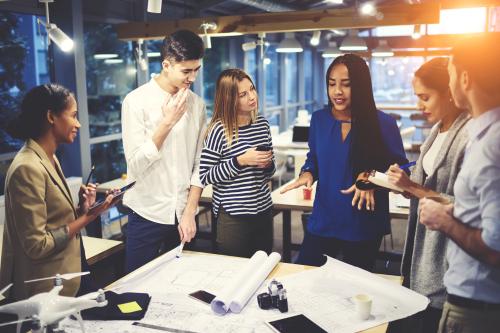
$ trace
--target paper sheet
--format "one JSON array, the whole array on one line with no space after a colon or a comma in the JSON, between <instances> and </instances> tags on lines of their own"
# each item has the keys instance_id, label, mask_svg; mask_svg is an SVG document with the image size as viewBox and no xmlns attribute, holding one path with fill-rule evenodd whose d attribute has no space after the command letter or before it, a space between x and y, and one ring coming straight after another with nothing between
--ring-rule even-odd
<instances>
[{"instance_id":1,"label":"paper sheet","mask_svg":"<svg viewBox=\"0 0 500 333\"><path fill-rule=\"evenodd\" d=\"M327 263L319 269L310 270L284 277L280 280L287 290L290 311L304 314L328 332L356 332L380 325L387 322L403 318L425 309L429 302L428 298L381 277L361 269L328 257ZM358 294L366 294L372 297L372 309L370 318L366 320L361 320L357 318L355 307L352 297Z\"/></svg>"},{"instance_id":2,"label":"paper sheet","mask_svg":"<svg viewBox=\"0 0 500 333\"><path fill-rule=\"evenodd\" d=\"M247 265L249 259L203 254L185 254L179 259L167 260L160 258L152 267L154 274L147 272L139 272L134 278L135 283L122 285L122 291L139 292L146 292L152 295L150 306L141 322L170 328L197 332L272 333L271 329L263 322L302 313L329 332L357 332L389 321L406 317L424 309L429 302L427 298L378 276L330 258L323 267L309 270L279 278L287 290L289 309L288 313L282 314L277 310L262 310L257 306L256 295L267 290L268 280L253 293L240 313L230 312L223 316L215 315L209 306L189 297L188 293L201 289L219 295ZM131 321L83 321L87 332L154 333L155 331L148 328L133 326ZM364 322L357 319L352 297L361 293L368 294L373 298L372 317ZM81 333L78 322L67 319L62 325L68 333Z\"/></svg>"}]
</instances>

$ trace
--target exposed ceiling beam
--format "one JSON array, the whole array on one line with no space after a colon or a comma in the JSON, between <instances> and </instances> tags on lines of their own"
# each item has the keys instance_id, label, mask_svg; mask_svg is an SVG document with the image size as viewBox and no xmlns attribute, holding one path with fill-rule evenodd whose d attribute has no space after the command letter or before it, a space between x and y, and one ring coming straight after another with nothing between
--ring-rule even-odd
<instances>
[{"instance_id":1,"label":"exposed ceiling beam","mask_svg":"<svg viewBox=\"0 0 500 333\"><path fill-rule=\"evenodd\" d=\"M213 22L217 23L217 29L209 32L210 34L231 33L235 32L245 34L257 34L261 32L275 33L280 32L305 31L327 29L370 28L370 27L411 24L430 24L439 22L439 4L435 3L413 5L403 4L388 6L379 6L378 10L380 14L379 18L359 15L356 8L313 10L273 13L264 13L234 16L213 17L153 22L137 22L115 25L119 38L124 40L149 39L161 39L165 36L181 28L190 30L201 34L200 25L206 22Z\"/></svg>"},{"instance_id":2,"label":"exposed ceiling beam","mask_svg":"<svg viewBox=\"0 0 500 333\"><path fill-rule=\"evenodd\" d=\"M213 7L223 3L227 1L228 0L204 0L203 2L202 0L199 6L199 11L204 11L212 8Z\"/></svg>"},{"instance_id":3,"label":"exposed ceiling beam","mask_svg":"<svg viewBox=\"0 0 500 333\"><path fill-rule=\"evenodd\" d=\"M275 1L267 0L233 0L231 1L235 2L256 8L267 12L273 12L292 11L300 9L291 5L281 4Z\"/></svg>"}]
</instances>

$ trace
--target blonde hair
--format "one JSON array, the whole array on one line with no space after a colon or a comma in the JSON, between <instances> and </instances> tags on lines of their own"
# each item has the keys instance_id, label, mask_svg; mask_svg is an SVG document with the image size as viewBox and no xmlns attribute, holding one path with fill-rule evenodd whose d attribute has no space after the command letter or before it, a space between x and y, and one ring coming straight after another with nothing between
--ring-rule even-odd
<instances>
[{"instance_id":1,"label":"blonde hair","mask_svg":"<svg viewBox=\"0 0 500 333\"><path fill-rule=\"evenodd\" d=\"M217 80L214 104L214 110L212 118L207 130L205 138L214 127L219 120L222 123L228 147L232 145L233 141L238 141L238 125L237 121L238 101L239 96L238 91L238 83L246 79L247 79L255 86L249 75L241 69L225 69L219 76ZM258 110L258 103L251 115L251 123L256 121Z\"/></svg>"}]
</instances>

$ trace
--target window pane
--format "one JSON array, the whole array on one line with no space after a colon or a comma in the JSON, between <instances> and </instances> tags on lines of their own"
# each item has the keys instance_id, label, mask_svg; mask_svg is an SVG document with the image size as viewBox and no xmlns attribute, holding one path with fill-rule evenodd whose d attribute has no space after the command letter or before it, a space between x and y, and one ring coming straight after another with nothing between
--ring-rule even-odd
<instances>
[{"instance_id":1,"label":"window pane","mask_svg":"<svg viewBox=\"0 0 500 333\"><path fill-rule=\"evenodd\" d=\"M276 51L276 45L270 45L266 52L267 58L270 60L264 62L266 93L265 100L266 106L274 106L279 105L280 81L280 72L279 55Z\"/></svg>"},{"instance_id":2,"label":"window pane","mask_svg":"<svg viewBox=\"0 0 500 333\"><path fill-rule=\"evenodd\" d=\"M203 59L203 95L207 108L207 118L212 116L216 82L219 75L223 70L230 67L229 56L229 42L227 38L211 38L212 48L205 50L205 55Z\"/></svg>"},{"instance_id":3,"label":"window pane","mask_svg":"<svg viewBox=\"0 0 500 333\"><path fill-rule=\"evenodd\" d=\"M21 148L23 142L13 138L6 133L7 125L15 116L19 110L20 103L26 92L35 86L49 82L49 74L47 62L47 52L45 44L46 33L44 29L40 29L41 36L38 32L36 22L37 16L18 14L5 11L0 11L0 54L0 154L15 152Z\"/></svg>"},{"instance_id":4,"label":"window pane","mask_svg":"<svg viewBox=\"0 0 500 333\"><path fill-rule=\"evenodd\" d=\"M424 61L424 57L393 57L385 59L372 59L370 65L375 102L378 104L393 105L416 105L417 100L413 92L413 89L411 84L414 73Z\"/></svg>"},{"instance_id":5,"label":"window pane","mask_svg":"<svg viewBox=\"0 0 500 333\"><path fill-rule=\"evenodd\" d=\"M256 84L257 78L257 49L253 50L244 52L244 64L245 70Z\"/></svg>"},{"instance_id":6,"label":"window pane","mask_svg":"<svg viewBox=\"0 0 500 333\"><path fill-rule=\"evenodd\" d=\"M94 163L95 167L94 179L98 182L101 183L121 177L122 174L126 173L126 165L123 148L122 140L114 140L112 141L91 145L91 157L92 161L98 161L98 163Z\"/></svg>"},{"instance_id":7,"label":"window pane","mask_svg":"<svg viewBox=\"0 0 500 333\"><path fill-rule=\"evenodd\" d=\"M483 8L472 8L450 9L444 9L440 11L440 24L428 24L428 34L432 35L437 34L449 34L470 33L485 32L487 10L484 6Z\"/></svg>"},{"instance_id":8,"label":"window pane","mask_svg":"<svg viewBox=\"0 0 500 333\"><path fill-rule=\"evenodd\" d=\"M288 103L294 103L298 101L298 84L297 57L297 53L286 53L285 56L286 78L286 89L287 99Z\"/></svg>"},{"instance_id":9,"label":"window pane","mask_svg":"<svg viewBox=\"0 0 500 333\"><path fill-rule=\"evenodd\" d=\"M310 102L313 98L313 63L312 52L309 48L304 51L304 78L305 82L304 86L305 90L305 100Z\"/></svg>"},{"instance_id":10,"label":"window pane","mask_svg":"<svg viewBox=\"0 0 500 333\"><path fill-rule=\"evenodd\" d=\"M92 22L84 22L84 29L87 85L90 137L96 137L121 132L121 102L128 93L137 87L136 70L136 65L133 53L132 43L119 40L112 25Z\"/></svg>"},{"instance_id":11,"label":"window pane","mask_svg":"<svg viewBox=\"0 0 500 333\"><path fill-rule=\"evenodd\" d=\"M149 72L151 78L155 75L160 73L162 68L160 51L162 46L163 41L161 40L155 40L153 41L147 41L148 48L147 57L148 55Z\"/></svg>"},{"instance_id":12,"label":"window pane","mask_svg":"<svg viewBox=\"0 0 500 333\"><path fill-rule=\"evenodd\" d=\"M379 27L372 29L372 36L382 37L391 36L411 36L414 30L414 26L412 25L400 25L398 26L389 26ZM368 34L366 34L366 37L368 37Z\"/></svg>"}]
</instances>

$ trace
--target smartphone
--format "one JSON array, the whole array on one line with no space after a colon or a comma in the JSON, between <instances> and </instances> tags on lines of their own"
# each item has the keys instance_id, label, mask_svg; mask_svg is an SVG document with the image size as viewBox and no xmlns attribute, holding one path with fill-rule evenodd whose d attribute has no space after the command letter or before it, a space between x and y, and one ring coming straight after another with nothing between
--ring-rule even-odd
<instances>
[{"instance_id":1,"label":"smartphone","mask_svg":"<svg viewBox=\"0 0 500 333\"><path fill-rule=\"evenodd\" d=\"M189 294L189 296L193 298L203 302L210 305L213 299L215 299L216 296L210 293L203 290L199 290Z\"/></svg>"},{"instance_id":2,"label":"smartphone","mask_svg":"<svg viewBox=\"0 0 500 333\"><path fill-rule=\"evenodd\" d=\"M263 145L258 146L256 147L256 151L270 151L271 149L271 147L269 146Z\"/></svg>"},{"instance_id":3,"label":"smartphone","mask_svg":"<svg viewBox=\"0 0 500 333\"><path fill-rule=\"evenodd\" d=\"M266 322L275 332L284 333L300 333L304 332L313 333L328 333L319 326L304 315L300 314L289 317L277 320Z\"/></svg>"},{"instance_id":4,"label":"smartphone","mask_svg":"<svg viewBox=\"0 0 500 333\"><path fill-rule=\"evenodd\" d=\"M113 194L113 199L117 197L122 196L125 192L133 187L136 183L136 181L133 182L121 188ZM88 209L93 209L103 204L105 200L105 199L97 201Z\"/></svg>"}]
</instances>

